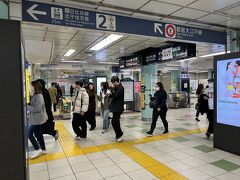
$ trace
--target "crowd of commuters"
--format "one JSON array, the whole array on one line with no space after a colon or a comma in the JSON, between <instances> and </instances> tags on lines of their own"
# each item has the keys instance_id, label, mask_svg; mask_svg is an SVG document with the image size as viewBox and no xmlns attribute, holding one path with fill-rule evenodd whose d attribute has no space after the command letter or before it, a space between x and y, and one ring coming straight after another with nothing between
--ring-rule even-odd
<instances>
[{"instance_id":1,"label":"crowd of commuters","mask_svg":"<svg viewBox=\"0 0 240 180\"><path fill-rule=\"evenodd\" d=\"M103 134L108 131L110 124L110 119L115 135L116 141L119 142L123 141L123 133L120 122L121 116L124 110L124 88L117 76L112 76L111 82L101 82L101 91L99 97L96 93L95 88L93 83L88 83L85 81L79 81L75 82L75 87L71 86L70 91L71 98L73 96L73 92L75 88L75 95L73 99L73 110L72 126L73 130L76 135L75 139L79 140L82 138L87 138L87 122L89 123L91 132L96 129L96 100L99 100L101 105L101 113L103 121ZM44 140L43 134L47 134L53 136L57 140L59 136L59 132L55 128L54 117L51 109L56 112L58 100L62 95L61 89L56 83L52 83L50 89L46 89L46 83L40 79L31 83L31 102L28 106L29 112L29 126L28 137L33 146L36 151L32 154L31 158L35 158L42 154L47 153ZM167 134L169 131L168 126L168 122L166 118L168 109L167 106L167 94L162 83L158 82L156 85L156 91L153 97L150 94L150 108L152 108L152 121L150 129L147 133L147 136L152 136L155 129L158 118L160 117L165 128L163 134ZM200 114L206 113L209 121L209 127L206 135L209 137L213 132L213 94L206 86L205 90L203 85L200 83L196 92L198 98L198 102L196 105L196 120L200 121L198 118ZM109 117L110 112L112 112L112 118ZM213 88L211 83L209 83L209 87Z\"/></svg>"}]
</instances>

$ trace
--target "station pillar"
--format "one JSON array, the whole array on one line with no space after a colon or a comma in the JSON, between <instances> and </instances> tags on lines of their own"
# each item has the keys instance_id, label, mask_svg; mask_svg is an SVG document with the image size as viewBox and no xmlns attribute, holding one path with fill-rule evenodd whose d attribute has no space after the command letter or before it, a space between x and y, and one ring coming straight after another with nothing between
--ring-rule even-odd
<instances>
[{"instance_id":1,"label":"station pillar","mask_svg":"<svg viewBox=\"0 0 240 180\"><path fill-rule=\"evenodd\" d=\"M142 95L142 99L144 95L144 105L142 105L142 109L141 114L142 116L142 120L146 121L149 120L149 122L152 118L152 110L149 106L150 99L149 94L154 95L155 91L155 86L157 82L157 68L158 68L157 64L150 64L152 65L142 66L141 71L141 77ZM143 100L140 102L143 103Z\"/></svg>"}]
</instances>

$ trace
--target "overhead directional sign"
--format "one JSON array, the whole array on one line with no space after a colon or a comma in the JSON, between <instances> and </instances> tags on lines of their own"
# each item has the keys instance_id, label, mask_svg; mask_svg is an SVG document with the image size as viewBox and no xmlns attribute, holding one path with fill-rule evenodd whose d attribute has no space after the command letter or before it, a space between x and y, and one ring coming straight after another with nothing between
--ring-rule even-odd
<instances>
[{"instance_id":1,"label":"overhead directional sign","mask_svg":"<svg viewBox=\"0 0 240 180\"><path fill-rule=\"evenodd\" d=\"M173 24L167 24L163 22L142 19L124 16L115 15L111 14L92 11L70 7L55 5L57 4L48 4L39 2L22 0L22 20L24 21L57 25L72 27L91 29L102 30L124 33L139 35L158 37L176 39L191 41L203 42L221 44L226 44L227 40L227 35L225 32L215 31L204 29L192 27Z\"/></svg>"}]
</instances>

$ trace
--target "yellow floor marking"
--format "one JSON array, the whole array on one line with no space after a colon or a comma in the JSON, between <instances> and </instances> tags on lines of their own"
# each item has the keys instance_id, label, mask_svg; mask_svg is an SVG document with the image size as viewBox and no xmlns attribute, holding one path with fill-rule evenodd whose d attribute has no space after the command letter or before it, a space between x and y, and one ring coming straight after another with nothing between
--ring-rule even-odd
<instances>
[{"instance_id":1,"label":"yellow floor marking","mask_svg":"<svg viewBox=\"0 0 240 180\"><path fill-rule=\"evenodd\" d=\"M206 131L206 128L197 129L193 130L188 130L180 132L176 132L168 134L163 135L159 135L151 137L144 137L144 138L127 141L120 143L116 143L106 144L95 146L81 148L76 142L73 138L69 132L65 127L63 122L56 122L56 129L58 129L60 133L59 142L61 145L63 151L56 153L50 153L32 160L29 160L29 164L35 164L48 161L61 159L80 155L94 153L114 149L119 149L129 157L139 164L154 175L159 178L169 180L179 180L186 179L185 177L161 163L145 153L134 147L134 145L147 143L162 140L170 139L176 137L201 133Z\"/></svg>"}]
</instances>

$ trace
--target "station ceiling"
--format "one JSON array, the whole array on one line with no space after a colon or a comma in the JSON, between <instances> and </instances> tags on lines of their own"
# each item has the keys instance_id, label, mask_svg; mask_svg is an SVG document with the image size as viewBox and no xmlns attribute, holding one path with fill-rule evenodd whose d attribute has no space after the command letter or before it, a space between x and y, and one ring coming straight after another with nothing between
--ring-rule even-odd
<instances>
[{"instance_id":1,"label":"station ceiling","mask_svg":"<svg viewBox=\"0 0 240 180\"><path fill-rule=\"evenodd\" d=\"M23 30L23 36L29 46L38 53L31 52L27 52L27 56L31 58L32 62L39 63L59 63L63 61L76 61L93 63L118 64L118 57L126 56L143 49L150 47L160 47L167 44L167 39L154 38L143 36L124 34L122 38L109 46L97 52L93 52L89 50L92 46L96 44L111 34L110 32L72 28L30 23L23 22L22 28ZM70 0L46 0L42 2L46 2L57 3L65 5L76 5L90 9L114 13L122 14L133 17L138 17L148 19L159 20L172 23L223 31L227 31L238 28L240 27L240 0ZM203 43L197 43L197 56L225 51L225 47L223 45ZM39 41L49 43L50 50L47 57L41 57L41 53L45 51L38 48L40 47L33 48L34 44L36 45ZM64 57L64 54L70 49L75 49L76 51L71 57Z\"/></svg>"}]
</instances>

